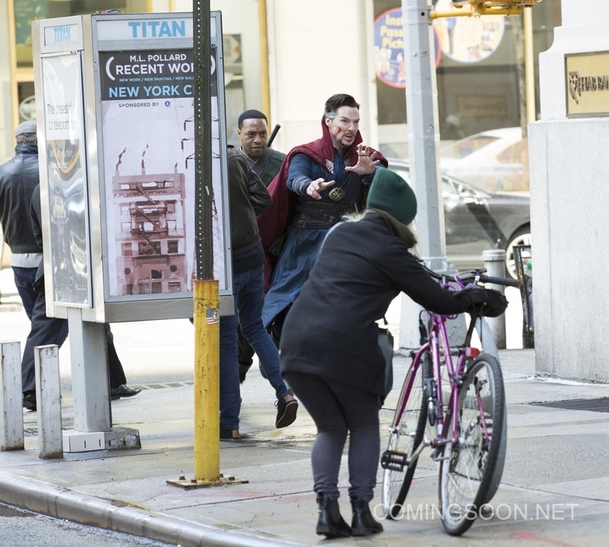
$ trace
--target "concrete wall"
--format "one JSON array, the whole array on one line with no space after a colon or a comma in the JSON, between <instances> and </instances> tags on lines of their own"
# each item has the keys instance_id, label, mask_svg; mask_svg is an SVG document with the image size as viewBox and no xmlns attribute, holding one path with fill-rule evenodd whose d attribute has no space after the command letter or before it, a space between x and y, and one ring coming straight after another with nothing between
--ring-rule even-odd
<instances>
[{"instance_id":1,"label":"concrete wall","mask_svg":"<svg viewBox=\"0 0 609 547\"><path fill-rule=\"evenodd\" d=\"M533 260L536 372L583 380L609 381L609 367L607 357L609 342L604 322L609 306L609 291L604 275L609 269L607 206L609 202L609 118L566 119L566 95L565 54L608 50L606 37L609 32L609 4L592 0L562 0L563 26L555 29L555 41L551 48L540 57L541 120L529 126L530 177Z\"/></svg>"},{"instance_id":2,"label":"concrete wall","mask_svg":"<svg viewBox=\"0 0 609 547\"><path fill-rule=\"evenodd\" d=\"M271 110L271 118L282 125L276 148L286 151L296 145L318 138L321 133L320 125L325 99L336 93L350 93L360 104L361 121L360 128L365 142L374 146L378 145L377 130L375 74L372 61L373 45L373 29L369 22L373 20L372 0L351 1L346 9L344 0L309 0L305 2L278 0L267 0Z\"/></svg>"},{"instance_id":3,"label":"concrete wall","mask_svg":"<svg viewBox=\"0 0 609 547\"><path fill-rule=\"evenodd\" d=\"M609 120L591 119L587 120L552 121L529 126L532 223L536 371L568 378L602 381L609 381L609 339L604 321L609 307L609 292L605 276L609 269L609 226L607 208L609 201L609 156L605 150L609 139Z\"/></svg>"},{"instance_id":4,"label":"concrete wall","mask_svg":"<svg viewBox=\"0 0 609 547\"><path fill-rule=\"evenodd\" d=\"M318 138L325 99L336 93L350 93L360 103L361 122L360 129L366 143L378 147L376 84L373 60L373 29L370 23L374 18L372 0L359 0L347 2L343 0L310 0L303 2L280 0L266 0L269 55L269 86L271 109L269 114L271 126L278 124L282 126L273 147L286 152L295 146ZM241 32L243 41L243 65L246 70L255 70L259 67L258 20L258 0L210 0L211 9L218 9L222 11L224 33ZM246 104L250 108L258 108L261 103L261 89L245 85ZM192 0L173 0L172 9L179 11L191 11ZM152 5L155 12L169 9L168 0L153 0ZM257 78L245 72L243 81L258 82ZM249 21L249 26L243 26L243 19Z\"/></svg>"}]
</instances>

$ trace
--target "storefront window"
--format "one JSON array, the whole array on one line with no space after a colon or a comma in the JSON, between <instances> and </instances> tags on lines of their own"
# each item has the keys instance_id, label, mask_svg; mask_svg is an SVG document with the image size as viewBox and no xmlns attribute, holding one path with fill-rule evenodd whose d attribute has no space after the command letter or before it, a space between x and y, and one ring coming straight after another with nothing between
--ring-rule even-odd
<instances>
[{"instance_id":1,"label":"storefront window","mask_svg":"<svg viewBox=\"0 0 609 547\"><path fill-rule=\"evenodd\" d=\"M31 24L33 20L95 13L111 9L115 9L125 12L133 10L144 5L145 12L145 2L129 2L129 0L13 0L14 8L15 38L16 63L19 68L32 67L32 47Z\"/></svg>"},{"instance_id":2,"label":"storefront window","mask_svg":"<svg viewBox=\"0 0 609 547\"><path fill-rule=\"evenodd\" d=\"M483 16L438 19L434 22L439 130L443 149L452 141L466 139L467 146L478 145L488 135L467 139L477 134L502 128L520 128L523 124L525 101L521 96L524 92L524 33L522 16ZM394 70L388 63L392 58L392 41L387 38L383 44L380 33L375 31L375 58L377 62L377 102L381 149L388 155L408 159L407 133L399 127L407 123L405 89L408 75L399 76L399 65ZM552 43L554 26L560 26L560 0L546 0L532 9L533 28L532 32L535 79L538 83L538 54L548 49ZM402 2L398 0L374 0L374 14L376 22L388 11L393 17L389 21L395 28L384 28L385 36L395 40L403 40L403 32L395 14L401 15ZM452 9L450 0L437 0L436 7L440 12ZM512 189L528 188L528 180ZM526 147L519 142L518 149L526 156ZM379 66L385 66L388 72L379 74ZM533 108L538 112L538 99ZM540 95L536 83L536 96ZM499 163L507 160L498 158Z\"/></svg>"}]
</instances>

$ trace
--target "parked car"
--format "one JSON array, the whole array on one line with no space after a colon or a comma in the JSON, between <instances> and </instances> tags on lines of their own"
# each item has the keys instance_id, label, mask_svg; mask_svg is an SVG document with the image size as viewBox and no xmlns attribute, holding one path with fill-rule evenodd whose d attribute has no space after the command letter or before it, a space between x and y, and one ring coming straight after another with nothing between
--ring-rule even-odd
<instances>
[{"instance_id":1,"label":"parked car","mask_svg":"<svg viewBox=\"0 0 609 547\"><path fill-rule=\"evenodd\" d=\"M528 152L526 139L522 138L521 127L510 127L481 132L451 143L440 150L442 172L469 183L482 190L490 192L507 191L514 191L527 192L529 188L528 171L525 167Z\"/></svg>"},{"instance_id":2,"label":"parked car","mask_svg":"<svg viewBox=\"0 0 609 547\"><path fill-rule=\"evenodd\" d=\"M511 193L494 193L484 192L467 183L447 175L442 175L442 195L444 203L446 250L449 260L460 270L482 267L482 251L490 249L504 249L506 253L506 270L512 278L517 278L513 249L514 245L531 244L529 196ZM389 168L410 183L409 162L397 159L389 159Z\"/></svg>"}]
</instances>

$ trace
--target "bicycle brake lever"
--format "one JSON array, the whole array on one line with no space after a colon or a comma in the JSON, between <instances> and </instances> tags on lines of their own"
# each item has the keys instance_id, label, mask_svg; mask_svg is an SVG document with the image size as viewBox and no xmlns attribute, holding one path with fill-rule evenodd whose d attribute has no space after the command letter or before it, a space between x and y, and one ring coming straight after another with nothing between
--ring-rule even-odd
<instances>
[{"instance_id":1,"label":"bicycle brake lever","mask_svg":"<svg viewBox=\"0 0 609 547\"><path fill-rule=\"evenodd\" d=\"M425 344L428 340L428 335L427 330L422 320L420 318L419 321L419 325L420 341L420 345L421 345Z\"/></svg>"}]
</instances>

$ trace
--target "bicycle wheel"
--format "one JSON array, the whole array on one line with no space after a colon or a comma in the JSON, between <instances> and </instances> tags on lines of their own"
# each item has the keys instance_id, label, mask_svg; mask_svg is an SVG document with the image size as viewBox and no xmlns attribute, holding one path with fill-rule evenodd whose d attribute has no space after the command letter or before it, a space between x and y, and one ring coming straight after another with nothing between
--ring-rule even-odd
<instances>
[{"instance_id":1,"label":"bicycle wheel","mask_svg":"<svg viewBox=\"0 0 609 547\"><path fill-rule=\"evenodd\" d=\"M412 455L423 440L425 429L427 410L426 399L423 395L425 371L429 371L429 354L425 354L415 372L413 363L409 369L399 397L395 416L393 422L395 426L391 432L387 448L380 463L384 467L381 492L381 501L384 514L391 519L399 516L402 510L402 505L408 493L416 468L417 460L411 461ZM409 394L404 393L412 374L416 374ZM403 411L399 416L401 407L405 396L409 396ZM405 465L405 461L409 461L411 465Z\"/></svg>"},{"instance_id":2,"label":"bicycle wheel","mask_svg":"<svg viewBox=\"0 0 609 547\"><path fill-rule=\"evenodd\" d=\"M501 478L505 453L506 417L504 386L499 362L490 355L482 354L468 365L466 376L458 395L457 413L459 441L456 445L447 444L440 465L439 494L443 526L449 534L458 536L464 533L478 516L481 507L494 495Z\"/></svg>"}]
</instances>

